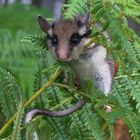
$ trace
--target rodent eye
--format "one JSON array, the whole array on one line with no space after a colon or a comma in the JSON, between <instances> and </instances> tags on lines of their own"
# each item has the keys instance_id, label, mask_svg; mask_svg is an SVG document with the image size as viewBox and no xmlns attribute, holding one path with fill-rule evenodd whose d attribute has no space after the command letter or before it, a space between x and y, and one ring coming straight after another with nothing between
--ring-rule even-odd
<instances>
[{"instance_id":1,"label":"rodent eye","mask_svg":"<svg viewBox=\"0 0 140 140\"><path fill-rule=\"evenodd\" d=\"M49 38L53 47L57 47L58 43L58 40L57 35L54 35L50 37L48 34L48 40Z\"/></svg>"},{"instance_id":2,"label":"rodent eye","mask_svg":"<svg viewBox=\"0 0 140 140\"><path fill-rule=\"evenodd\" d=\"M77 33L76 33L72 34L72 35L70 39L70 44L74 45L78 45L79 44L81 40L81 36Z\"/></svg>"},{"instance_id":3,"label":"rodent eye","mask_svg":"<svg viewBox=\"0 0 140 140\"><path fill-rule=\"evenodd\" d=\"M58 39L56 37L52 37L51 42L52 45L56 47L58 44Z\"/></svg>"}]
</instances>

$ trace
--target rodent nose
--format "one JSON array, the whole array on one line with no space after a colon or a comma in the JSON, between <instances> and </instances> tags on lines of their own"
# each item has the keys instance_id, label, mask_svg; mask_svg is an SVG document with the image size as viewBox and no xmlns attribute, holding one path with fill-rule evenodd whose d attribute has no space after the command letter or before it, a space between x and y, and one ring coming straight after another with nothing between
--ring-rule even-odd
<instances>
[{"instance_id":1,"label":"rodent nose","mask_svg":"<svg viewBox=\"0 0 140 140\"><path fill-rule=\"evenodd\" d=\"M71 53L67 52L69 51L63 48L59 50L58 55L61 60L67 60L69 58L70 54Z\"/></svg>"}]
</instances>

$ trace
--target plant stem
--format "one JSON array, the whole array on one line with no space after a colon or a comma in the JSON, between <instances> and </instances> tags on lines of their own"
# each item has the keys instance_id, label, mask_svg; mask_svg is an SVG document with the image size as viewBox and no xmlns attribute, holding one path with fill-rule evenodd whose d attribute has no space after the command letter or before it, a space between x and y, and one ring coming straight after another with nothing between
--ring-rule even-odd
<instances>
[{"instance_id":1,"label":"plant stem","mask_svg":"<svg viewBox=\"0 0 140 140\"><path fill-rule=\"evenodd\" d=\"M108 126L108 123L106 121L102 128L103 133L104 132Z\"/></svg>"},{"instance_id":2,"label":"plant stem","mask_svg":"<svg viewBox=\"0 0 140 140\"><path fill-rule=\"evenodd\" d=\"M114 78L117 79L132 77L139 76L140 76L140 73L133 73L135 74L127 75L121 75Z\"/></svg>"},{"instance_id":3,"label":"plant stem","mask_svg":"<svg viewBox=\"0 0 140 140\"><path fill-rule=\"evenodd\" d=\"M54 86L57 86L62 87L74 92L77 92L81 95L87 98L88 99L92 99L90 97L82 92L78 91L75 89L69 86L63 84L57 83L53 83Z\"/></svg>"},{"instance_id":4,"label":"plant stem","mask_svg":"<svg viewBox=\"0 0 140 140\"><path fill-rule=\"evenodd\" d=\"M91 40L83 47L87 49L88 48L90 48L93 43L96 43L96 40L93 38L89 39Z\"/></svg>"},{"instance_id":5,"label":"plant stem","mask_svg":"<svg viewBox=\"0 0 140 140\"><path fill-rule=\"evenodd\" d=\"M51 78L47 83L43 85L43 87L36 92L27 102L23 105L25 108L29 105L39 96L50 86L51 86L56 79L60 74L62 71L60 69L59 67Z\"/></svg>"},{"instance_id":6,"label":"plant stem","mask_svg":"<svg viewBox=\"0 0 140 140\"><path fill-rule=\"evenodd\" d=\"M58 67L58 68L54 74L47 83L43 85L43 87L36 92L27 102L26 101L24 105L23 103L23 107L25 108L29 106L34 100L44 92L47 88L53 84L53 83L58 77L61 73L62 71L60 67ZM0 132L0 137L5 131L11 124L15 118L17 113L15 113L5 124L1 129Z\"/></svg>"},{"instance_id":7,"label":"plant stem","mask_svg":"<svg viewBox=\"0 0 140 140\"><path fill-rule=\"evenodd\" d=\"M62 106L69 101L73 99L74 98L71 97L67 98L57 105L53 107L50 108L50 110L55 110L61 106Z\"/></svg>"}]
</instances>

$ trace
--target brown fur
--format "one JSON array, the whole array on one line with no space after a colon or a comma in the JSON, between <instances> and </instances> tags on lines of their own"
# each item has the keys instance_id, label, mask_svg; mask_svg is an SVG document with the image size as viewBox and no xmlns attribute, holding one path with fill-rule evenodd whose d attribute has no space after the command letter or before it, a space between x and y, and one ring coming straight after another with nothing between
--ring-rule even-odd
<instances>
[{"instance_id":1,"label":"brown fur","mask_svg":"<svg viewBox=\"0 0 140 140\"><path fill-rule=\"evenodd\" d=\"M55 34L56 34L59 41L59 46L57 52L59 55L63 50L69 58L70 54L71 55L70 49L71 45L70 47L69 42L71 36L74 32L78 32L78 30L77 26L76 21L73 21L64 20L60 21L56 23L55 24L53 29L51 29L54 35ZM50 43L48 44L52 47L53 47Z\"/></svg>"},{"instance_id":2,"label":"brown fur","mask_svg":"<svg viewBox=\"0 0 140 140\"><path fill-rule=\"evenodd\" d=\"M48 33L51 37L51 34L49 34L49 31L54 35L55 34L56 34L59 42L59 44L57 48L54 48L51 43L49 39L48 41L48 45L49 47L53 52L53 53L55 56L58 55L63 52L66 53L67 58L66 59L65 61L68 61L73 59L77 59L81 53L83 49L85 41L85 39L82 39L80 43L75 47L71 50L72 46L69 43L71 37L73 33L78 33L81 28L85 26L87 30L88 30L87 26L89 25L85 22L80 21L80 19L70 20L65 20L61 19L60 21L54 23L52 28L49 29L51 30L48 30ZM78 22L81 22L81 26L78 25Z\"/></svg>"},{"instance_id":3,"label":"brown fur","mask_svg":"<svg viewBox=\"0 0 140 140\"><path fill-rule=\"evenodd\" d=\"M130 134L129 133L128 128L125 124L124 121L120 119L120 120L117 121L115 126L115 130L116 140L131 140Z\"/></svg>"}]
</instances>

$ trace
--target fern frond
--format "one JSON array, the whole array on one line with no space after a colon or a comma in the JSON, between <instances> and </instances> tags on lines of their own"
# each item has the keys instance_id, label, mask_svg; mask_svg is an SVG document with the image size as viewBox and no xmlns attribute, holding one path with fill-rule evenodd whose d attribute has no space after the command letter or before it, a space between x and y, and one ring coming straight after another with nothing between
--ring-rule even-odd
<instances>
[{"instance_id":1,"label":"fern frond","mask_svg":"<svg viewBox=\"0 0 140 140\"><path fill-rule=\"evenodd\" d=\"M131 111L126 108L119 106L115 106L117 107L113 108L113 111L107 114L107 119L108 123L112 125L115 124L115 123L118 119L123 118L130 114L131 113L133 113Z\"/></svg>"},{"instance_id":2,"label":"fern frond","mask_svg":"<svg viewBox=\"0 0 140 140\"><path fill-rule=\"evenodd\" d=\"M21 88L19 84L16 80L14 76L8 71L7 71L1 67L0 68L0 84L1 82L0 87L1 91L0 92L0 104L2 111L2 112L6 118L7 120L13 113L14 115L15 109L16 111L15 107L17 103L18 104L21 99L22 99L23 93Z\"/></svg>"},{"instance_id":3,"label":"fern frond","mask_svg":"<svg viewBox=\"0 0 140 140\"><path fill-rule=\"evenodd\" d=\"M28 35L24 37L21 41L23 42L27 42L31 44L36 47L46 48L47 50L47 42L45 41L47 41L46 37L42 36L32 35Z\"/></svg>"},{"instance_id":4,"label":"fern frond","mask_svg":"<svg viewBox=\"0 0 140 140\"><path fill-rule=\"evenodd\" d=\"M92 138L92 135L90 131L89 132L86 126L85 127L85 123L82 119L81 121L80 113L77 112L75 113L71 116L71 126L70 124L71 133L75 134L74 138L73 139L77 137L77 139L81 140L79 139L81 139L85 140L90 138L91 136Z\"/></svg>"},{"instance_id":5,"label":"fern frond","mask_svg":"<svg viewBox=\"0 0 140 140\"><path fill-rule=\"evenodd\" d=\"M99 115L95 113L93 113L89 118L89 122L88 129L92 130L92 134L95 139L98 140L102 140L100 139L105 140L104 133L105 132L102 132L101 124L100 126L98 125L102 123L101 122Z\"/></svg>"},{"instance_id":6,"label":"fern frond","mask_svg":"<svg viewBox=\"0 0 140 140\"><path fill-rule=\"evenodd\" d=\"M92 137L96 140L105 140L106 138L106 137L103 131L102 130L102 121L103 121L101 117L95 110L90 107L92 107L91 104L87 104L87 106L84 106L87 108L84 114L84 117L85 118L87 119L85 123L86 123L87 127L88 130L91 131ZM85 114L86 112L88 115Z\"/></svg>"},{"instance_id":7,"label":"fern frond","mask_svg":"<svg viewBox=\"0 0 140 140\"><path fill-rule=\"evenodd\" d=\"M124 107L128 109L132 110L132 107L129 106L131 106L130 102L131 96L133 100L136 101L136 108L138 111L139 113L140 111L140 94L139 96L140 90L139 91L140 87L139 89L140 85L140 82L138 81L140 74L138 73L139 74L135 74L129 75L127 76L122 78L122 79L115 82L118 85L115 88L114 96L115 95L116 97L116 94L118 99L121 103L123 100L123 104L125 103L125 105L122 105ZM119 93L122 95L121 96L122 99L120 99L119 95L120 97ZM118 94L117 92L118 90L116 89L119 89L119 92ZM123 89L123 91L120 90L121 89Z\"/></svg>"},{"instance_id":8,"label":"fern frond","mask_svg":"<svg viewBox=\"0 0 140 140\"><path fill-rule=\"evenodd\" d=\"M54 118L47 118L48 121L50 126L52 129L51 138L54 139L63 140L67 139L70 140L70 135L68 135L67 131L68 131L66 127L67 126L63 124L65 123L60 119L56 118L58 119Z\"/></svg>"},{"instance_id":9,"label":"fern frond","mask_svg":"<svg viewBox=\"0 0 140 140\"><path fill-rule=\"evenodd\" d=\"M73 0L69 0L67 4L64 5L64 10L66 10L66 12L64 14L65 19L72 19L76 16L82 14L80 15L86 14L88 10L87 9L87 0L75 0L77 1Z\"/></svg>"},{"instance_id":10,"label":"fern frond","mask_svg":"<svg viewBox=\"0 0 140 140\"><path fill-rule=\"evenodd\" d=\"M34 132L37 130L34 129L35 127L33 122L30 122L30 123L26 125L26 137L25 135L26 139L27 140L29 140L34 138Z\"/></svg>"},{"instance_id":11,"label":"fern frond","mask_svg":"<svg viewBox=\"0 0 140 140\"><path fill-rule=\"evenodd\" d=\"M41 119L37 123L33 121L29 129L27 128L26 138L31 139L35 129L39 134L39 138L42 139L66 140L75 139L79 140L84 139L107 140L110 134L110 139L114 140L115 135L113 127L117 119L121 118L125 121L134 140L139 140L140 136L140 118L140 81L139 83L140 75L140 39L130 28L129 30L127 19L130 18L140 23L139 14L140 16L140 3L136 0L117 0L119 1L111 0L112 1L104 0L69 0L67 4L64 7L64 18L68 19L72 19L76 16L85 14L90 11L91 19L91 26L93 33L91 36L98 44L101 44L106 47L108 51L108 55L112 54L115 59L120 65L118 76L115 79L112 94L105 97L89 82L85 87L84 94L86 94L87 100L88 103L79 111L66 117L60 118L53 118L49 117ZM47 47L46 37L40 36L28 35L22 39L22 42L27 42L36 47L36 54L38 61L38 70L35 81L34 86L36 94L31 97L24 105L26 107L34 101L33 107L50 108L58 109L60 107L64 109L74 104L75 100L79 99L80 91L75 89L75 76L69 67L69 63L63 63L54 59ZM20 99L24 97L22 90L12 74L0 67L0 109L2 109L1 117L9 118L15 111L16 104L19 104ZM21 125L23 114L21 105L19 108L11 137L13 139L21 139ZM38 91L49 79L56 70L59 65L63 69L64 73L55 81L50 81L52 86L39 92ZM9 38L5 38L10 33L6 32L0 39L1 44L5 47L6 42L10 42L13 46L12 39L13 41L11 34ZM19 54L23 56L33 56L32 49L28 49L20 48ZM66 86L69 85L70 89L65 88L65 90L57 84L64 83L65 79L64 74L68 74L68 82L66 81ZM112 112L108 113L104 111L103 106L109 104L112 108ZM108 32L110 36L110 41L103 37L104 31ZM10 124L16 115L16 113L8 123ZM1 131L1 135L6 130L6 126ZM12 47L7 51L13 53L13 52ZM6 52L3 58L6 58L7 54ZM18 34L17 40L19 40L20 36ZM40 99L35 99L40 95ZM69 90L73 88L76 90ZM0 35L2 34L0 30ZM41 93L46 93L42 95Z\"/></svg>"},{"instance_id":12,"label":"fern frond","mask_svg":"<svg viewBox=\"0 0 140 140\"><path fill-rule=\"evenodd\" d=\"M100 0L93 0L92 14L96 17L92 19L95 20L96 20L97 24L100 23L102 24L104 32L106 29L109 33L111 37L112 43L114 44L110 45L114 48L116 48L124 52L125 58L127 54L128 55L131 56L132 59L130 60L135 60L135 53L132 47L132 45L130 41L129 40L132 36L130 38L130 34L127 34L125 30L125 28L129 28L128 27L126 24L126 19L123 17L119 17L119 8L114 5L113 6L111 2L107 2Z\"/></svg>"},{"instance_id":13,"label":"fern frond","mask_svg":"<svg viewBox=\"0 0 140 140\"><path fill-rule=\"evenodd\" d=\"M140 124L140 120L138 114L132 113L133 114L129 114L129 115L125 117L124 121L125 121L129 129L131 136L133 139L134 140L139 140L140 135L139 128Z\"/></svg>"},{"instance_id":14,"label":"fern frond","mask_svg":"<svg viewBox=\"0 0 140 140\"><path fill-rule=\"evenodd\" d=\"M111 1L113 5L118 5L121 9L122 14L126 15L124 16L133 17L138 17L140 14L140 4L136 1L135 0L133 1L129 0L125 1L127 0L123 0L115 1L113 0Z\"/></svg>"},{"instance_id":15,"label":"fern frond","mask_svg":"<svg viewBox=\"0 0 140 140\"><path fill-rule=\"evenodd\" d=\"M22 136L21 138L21 131L22 127L21 129L22 121L23 117L24 109L22 105L23 104L19 104L18 111L16 115L16 119L15 119L12 133L10 140L21 140Z\"/></svg>"},{"instance_id":16,"label":"fern frond","mask_svg":"<svg viewBox=\"0 0 140 140\"><path fill-rule=\"evenodd\" d=\"M119 102L120 106L121 106L128 109L132 110L132 108L130 102L129 89L129 85L127 85L127 78L125 78L121 79L120 81L118 80L116 80L114 85L113 94L117 99Z\"/></svg>"},{"instance_id":17,"label":"fern frond","mask_svg":"<svg viewBox=\"0 0 140 140\"><path fill-rule=\"evenodd\" d=\"M132 97L135 102L136 100L136 108L140 114L140 82L135 80L129 80L130 84L133 88L131 88L130 94ZM140 77L139 76L139 78L140 78Z\"/></svg>"}]
</instances>

